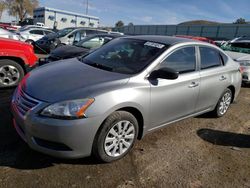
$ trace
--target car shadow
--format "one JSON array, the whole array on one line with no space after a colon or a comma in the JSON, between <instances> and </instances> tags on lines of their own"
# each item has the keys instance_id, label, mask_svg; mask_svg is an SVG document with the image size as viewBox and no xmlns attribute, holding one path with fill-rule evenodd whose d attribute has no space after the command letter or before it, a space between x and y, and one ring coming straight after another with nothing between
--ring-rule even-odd
<instances>
[{"instance_id":1,"label":"car shadow","mask_svg":"<svg viewBox=\"0 0 250 188\"><path fill-rule=\"evenodd\" d=\"M200 129L197 131L197 135L204 140L211 143L216 145L229 146L237 147L242 148L250 148L250 135L241 134L229 132L219 131L220 130L206 129Z\"/></svg>"},{"instance_id":2,"label":"car shadow","mask_svg":"<svg viewBox=\"0 0 250 188\"><path fill-rule=\"evenodd\" d=\"M19 136L12 125L12 119L10 109L10 105L11 99L14 89L0 89L0 166L26 170L46 168L54 165L55 164L61 164L59 163L68 164L78 164L87 165L100 164L96 159L90 158L77 159L73 160L60 159L48 156L35 151L29 148L25 142L21 140Z\"/></svg>"},{"instance_id":3,"label":"car shadow","mask_svg":"<svg viewBox=\"0 0 250 188\"><path fill-rule=\"evenodd\" d=\"M207 112L207 113L199 115L193 118L204 119L214 119L215 117L213 113L211 112Z\"/></svg>"}]
</instances>

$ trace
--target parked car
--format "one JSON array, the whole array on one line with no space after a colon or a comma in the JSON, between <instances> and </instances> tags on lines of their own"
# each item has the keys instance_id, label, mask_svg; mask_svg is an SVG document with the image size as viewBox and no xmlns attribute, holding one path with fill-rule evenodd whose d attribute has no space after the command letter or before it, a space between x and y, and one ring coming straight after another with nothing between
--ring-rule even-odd
<instances>
[{"instance_id":1,"label":"parked car","mask_svg":"<svg viewBox=\"0 0 250 188\"><path fill-rule=\"evenodd\" d=\"M24 76L29 71L36 66L36 63L38 59L33 50L33 46L29 44L22 42L14 40L8 39L0 38L0 88L7 87L16 86Z\"/></svg>"},{"instance_id":2,"label":"parked car","mask_svg":"<svg viewBox=\"0 0 250 188\"><path fill-rule=\"evenodd\" d=\"M0 24L0 28L2 28L9 31L16 31L19 29L17 27L7 24Z\"/></svg>"},{"instance_id":3,"label":"parked car","mask_svg":"<svg viewBox=\"0 0 250 188\"><path fill-rule=\"evenodd\" d=\"M250 36L241 36L243 37L239 37L225 43L220 47L224 50L234 51L235 52L246 53L250 54Z\"/></svg>"},{"instance_id":4,"label":"parked car","mask_svg":"<svg viewBox=\"0 0 250 188\"><path fill-rule=\"evenodd\" d=\"M250 84L250 54L236 52L230 51L226 51L227 54L233 59L240 64L242 72L242 80L243 84Z\"/></svg>"},{"instance_id":5,"label":"parked car","mask_svg":"<svg viewBox=\"0 0 250 188\"><path fill-rule=\"evenodd\" d=\"M0 37L5 38L7 38L17 40L23 40L21 41L25 40L19 35L15 33L9 31L2 28L0 28Z\"/></svg>"},{"instance_id":6,"label":"parked car","mask_svg":"<svg viewBox=\"0 0 250 188\"><path fill-rule=\"evenodd\" d=\"M86 36L96 34L106 34L109 32L104 30L99 30L91 28L77 28L73 27L71 28L66 28L58 31L56 34L43 37L43 38L37 41L35 45L36 45L38 51L43 51L47 53L51 53L49 52L57 47L64 45L72 45L77 43L85 38Z\"/></svg>"},{"instance_id":7,"label":"parked car","mask_svg":"<svg viewBox=\"0 0 250 188\"><path fill-rule=\"evenodd\" d=\"M49 29L51 28L45 27L43 23L39 23L39 22L35 25L26 25L20 28L19 31L23 31L24 30L38 28Z\"/></svg>"},{"instance_id":8,"label":"parked car","mask_svg":"<svg viewBox=\"0 0 250 188\"><path fill-rule=\"evenodd\" d=\"M89 52L94 50L109 42L115 38L120 37L121 37L121 35L103 34L97 34L95 35L91 35L87 37L79 42L72 45L64 45L59 47L55 49L50 53L49 57L40 62L43 64L54 61L65 59L82 56Z\"/></svg>"},{"instance_id":9,"label":"parked car","mask_svg":"<svg viewBox=\"0 0 250 188\"><path fill-rule=\"evenodd\" d=\"M32 71L20 84L13 97L12 104L12 110L14 117L14 125L18 133L28 144L33 149L53 156L67 158L76 158L88 156L92 154L102 161L109 162L120 159L126 155L134 144L136 139L141 138L148 133L174 122L190 117L212 111L216 117L221 117L226 113L230 105L238 96L241 85L241 74L239 70L239 64L235 62L220 49L214 45L197 41L181 38L161 36L135 36L114 39L107 44L82 58L74 58L45 65ZM24 102L29 100L29 106Z\"/></svg>"},{"instance_id":10,"label":"parked car","mask_svg":"<svg viewBox=\"0 0 250 188\"><path fill-rule=\"evenodd\" d=\"M32 44L36 41L49 34L54 33L53 31L47 29L39 28L31 28L29 29L23 30L20 32L19 33L22 37L23 39L24 37L25 42L27 42L31 44Z\"/></svg>"},{"instance_id":11,"label":"parked car","mask_svg":"<svg viewBox=\"0 0 250 188\"><path fill-rule=\"evenodd\" d=\"M201 41L216 45L216 43L212 40L208 38L204 37L195 36L181 35L176 35L176 37L178 37L190 39Z\"/></svg>"}]
</instances>

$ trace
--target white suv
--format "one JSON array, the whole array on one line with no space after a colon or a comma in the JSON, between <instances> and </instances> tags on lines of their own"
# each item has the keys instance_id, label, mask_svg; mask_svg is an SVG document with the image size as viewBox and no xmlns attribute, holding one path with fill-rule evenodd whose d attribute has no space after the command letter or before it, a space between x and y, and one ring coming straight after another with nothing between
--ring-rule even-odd
<instances>
[{"instance_id":1,"label":"white suv","mask_svg":"<svg viewBox=\"0 0 250 188\"><path fill-rule=\"evenodd\" d=\"M26 42L31 43L32 43L40 39L46 35L50 34L51 33L55 33L52 31L47 29L39 28L29 28L31 29L24 30L20 32L20 35L24 38Z\"/></svg>"}]
</instances>

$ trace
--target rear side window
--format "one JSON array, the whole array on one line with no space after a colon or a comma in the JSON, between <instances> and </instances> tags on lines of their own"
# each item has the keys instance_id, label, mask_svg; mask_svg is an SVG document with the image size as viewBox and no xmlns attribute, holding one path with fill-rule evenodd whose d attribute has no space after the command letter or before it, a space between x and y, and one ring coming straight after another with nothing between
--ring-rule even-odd
<instances>
[{"instance_id":1,"label":"rear side window","mask_svg":"<svg viewBox=\"0 0 250 188\"><path fill-rule=\"evenodd\" d=\"M219 52L219 51L216 50L211 48L205 47L200 47L201 66L201 70L207 69L209 68L218 67L223 65L222 58Z\"/></svg>"},{"instance_id":2,"label":"rear side window","mask_svg":"<svg viewBox=\"0 0 250 188\"><path fill-rule=\"evenodd\" d=\"M178 49L178 50L174 52L165 59L160 66L160 68L166 67L169 68L173 69L179 72L180 73L185 73L192 72L196 70L196 60L195 47L186 47L184 48Z\"/></svg>"}]
</instances>

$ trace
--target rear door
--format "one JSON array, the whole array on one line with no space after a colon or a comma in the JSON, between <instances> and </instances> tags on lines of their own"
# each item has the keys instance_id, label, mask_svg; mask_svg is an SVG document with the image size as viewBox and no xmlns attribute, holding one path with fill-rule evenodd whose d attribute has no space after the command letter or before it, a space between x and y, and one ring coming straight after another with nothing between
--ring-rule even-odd
<instances>
[{"instance_id":1,"label":"rear door","mask_svg":"<svg viewBox=\"0 0 250 188\"><path fill-rule=\"evenodd\" d=\"M224 65L225 63L221 54L217 49L209 47L204 46L200 46L199 48L200 64L200 78L201 76L200 91L199 98L197 106L197 111L201 111L206 110L216 105L220 97L226 88L229 84L229 78L228 71Z\"/></svg>"},{"instance_id":2,"label":"rear door","mask_svg":"<svg viewBox=\"0 0 250 188\"><path fill-rule=\"evenodd\" d=\"M200 79L199 73L197 65L196 46L188 46L177 49L173 52L162 62L158 68L162 68L166 67L171 68L179 72L179 77L175 80L157 79L159 80L151 82L151 130L166 123L176 120L194 113L197 100L198 99Z\"/></svg>"}]
</instances>

